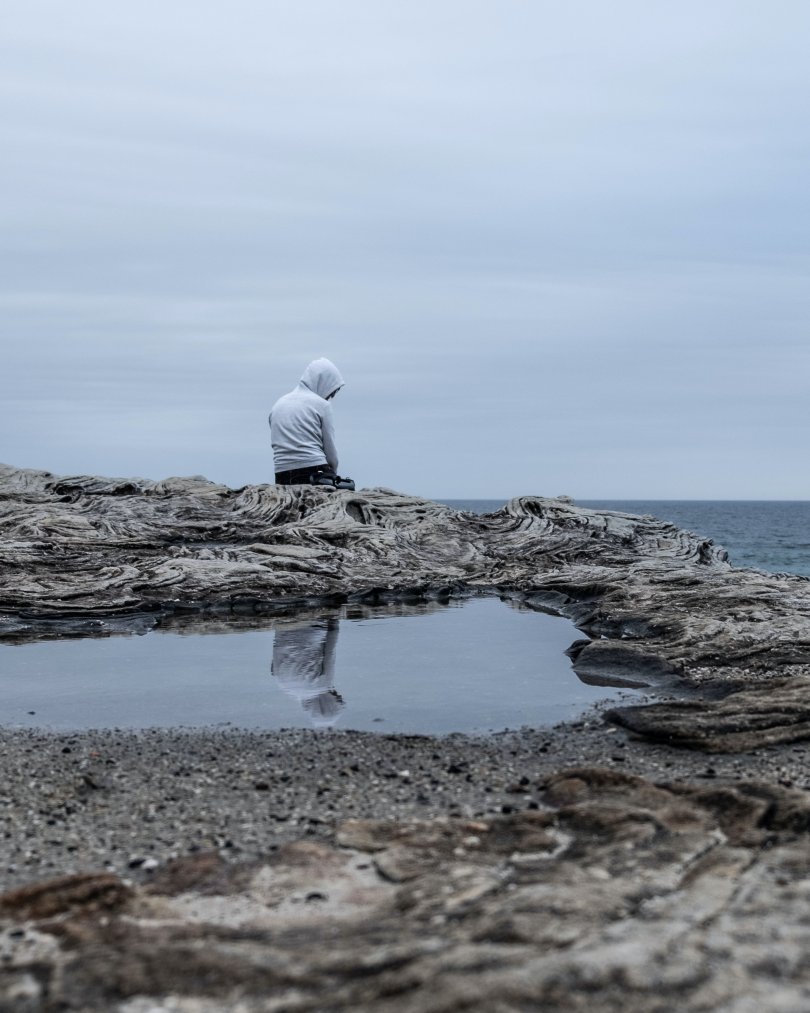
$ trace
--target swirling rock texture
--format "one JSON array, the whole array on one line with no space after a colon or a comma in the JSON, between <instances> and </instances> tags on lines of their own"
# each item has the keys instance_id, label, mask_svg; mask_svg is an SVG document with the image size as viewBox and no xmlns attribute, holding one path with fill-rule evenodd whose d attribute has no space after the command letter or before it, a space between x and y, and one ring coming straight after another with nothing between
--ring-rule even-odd
<instances>
[{"instance_id":1,"label":"swirling rock texture","mask_svg":"<svg viewBox=\"0 0 810 1013\"><path fill-rule=\"evenodd\" d=\"M332 837L288 843L270 860L224 864L215 852L178 860L133 884L104 871L26 885L0 897L0 1009L163 1010L454 1010L459 1009L800 1010L810 1005L807 935L809 795L773 780L704 785L650 780L600 767L550 771L526 810L489 818L337 822ZM161 627L260 622L266 615L346 604L443 600L454 595L495 593L572 618L584 635L571 649L575 669L586 682L649 686L658 700L605 715L636 747L753 755L810 737L810 580L733 568L713 543L652 518L585 510L564 499L519 497L483 518L380 488L350 493L256 485L234 490L199 479L113 480L1 467L0 474L0 637L11 643L51 636L110 635Z\"/></svg>"},{"instance_id":2,"label":"swirling rock texture","mask_svg":"<svg viewBox=\"0 0 810 1013\"><path fill-rule=\"evenodd\" d=\"M611 716L640 734L707 750L747 749L810 735L810 580L732 568L723 549L655 518L581 509L566 500L519 497L483 518L383 489L336 493L309 487L250 486L235 490L197 478L156 481L56 477L45 472L0 467L0 637L15 640L52 635L124 633L189 617L201 622L346 603L408 602L492 590L520 598L524 605L569 616L588 637L572 649L576 671L586 681L653 686L700 698L619 710Z\"/></svg>"}]
</instances>

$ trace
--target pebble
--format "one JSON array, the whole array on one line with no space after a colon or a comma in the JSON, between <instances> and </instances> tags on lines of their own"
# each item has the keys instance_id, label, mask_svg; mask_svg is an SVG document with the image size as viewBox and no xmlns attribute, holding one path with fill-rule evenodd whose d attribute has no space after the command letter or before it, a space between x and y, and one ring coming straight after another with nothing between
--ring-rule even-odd
<instances>
[{"instance_id":1,"label":"pebble","mask_svg":"<svg viewBox=\"0 0 810 1013\"><path fill-rule=\"evenodd\" d=\"M333 730L328 734L306 730L247 732L232 728L204 730L93 731L65 734L36 730L0 730L0 745L4 758L3 798L0 805L0 890L63 873L106 869L139 880L173 857L214 849L231 861L262 859L285 842L302 838L333 840L336 825L350 818L409 820L452 816L474 821L486 814L538 809L543 782L556 770L583 765L610 766L621 758L623 773L652 777L655 781L769 779L805 784L804 753L792 745L757 750L755 755L713 755L709 766L705 754L635 741L596 716L584 726L529 729L489 736L401 737ZM77 761L104 765L104 777L88 766L77 778Z\"/></svg>"}]
</instances>

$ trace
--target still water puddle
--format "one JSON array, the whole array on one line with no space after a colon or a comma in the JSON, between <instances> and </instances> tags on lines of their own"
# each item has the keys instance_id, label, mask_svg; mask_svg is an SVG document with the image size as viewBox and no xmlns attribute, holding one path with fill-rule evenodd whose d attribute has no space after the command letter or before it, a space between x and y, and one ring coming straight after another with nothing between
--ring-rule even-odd
<instances>
[{"instance_id":1,"label":"still water puddle","mask_svg":"<svg viewBox=\"0 0 810 1013\"><path fill-rule=\"evenodd\" d=\"M630 693L585 684L578 679L563 651L583 635L568 621L492 598L479 598L448 606L426 605L400 610L343 608L308 618L276 619L263 628L240 632L192 633L151 632L146 635L55 641L0 647L0 721L6 725L55 729L235 726L246 728L318 727L413 733L486 732L529 725L542 726L574 718L598 701Z\"/></svg>"}]
</instances>

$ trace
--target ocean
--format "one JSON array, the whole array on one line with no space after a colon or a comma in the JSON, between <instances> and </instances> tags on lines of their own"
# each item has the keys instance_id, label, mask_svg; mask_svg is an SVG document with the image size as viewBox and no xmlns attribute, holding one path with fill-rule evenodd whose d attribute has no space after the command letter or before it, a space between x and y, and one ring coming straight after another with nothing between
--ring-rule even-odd
<instances>
[{"instance_id":1,"label":"ocean","mask_svg":"<svg viewBox=\"0 0 810 1013\"><path fill-rule=\"evenodd\" d=\"M585 500L578 500L577 505L590 508L612 510L636 514L648 514L673 523L679 527L711 539L729 551L730 562L735 566L798 574L810 577L810 501ZM503 500L439 500L455 508L480 513L490 512L503 506Z\"/></svg>"}]
</instances>

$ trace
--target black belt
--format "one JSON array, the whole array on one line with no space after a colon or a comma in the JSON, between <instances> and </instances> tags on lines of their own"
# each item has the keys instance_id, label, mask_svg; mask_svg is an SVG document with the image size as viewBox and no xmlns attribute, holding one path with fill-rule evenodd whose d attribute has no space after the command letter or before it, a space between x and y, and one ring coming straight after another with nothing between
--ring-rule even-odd
<instances>
[{"instance_id":1,"label":"black belt","mask_svg":"<svg viewBox=\"0 0 810 1013\"><path fill-rule=\"evenodd\" d=\"M321 465L317 465L280 472L275 472L275 483L282 485L305 484L311 484L312 476L321 475L328 476L333 478L337 476L332 468L326 464Z\"/></svg>"}]
</instances>

